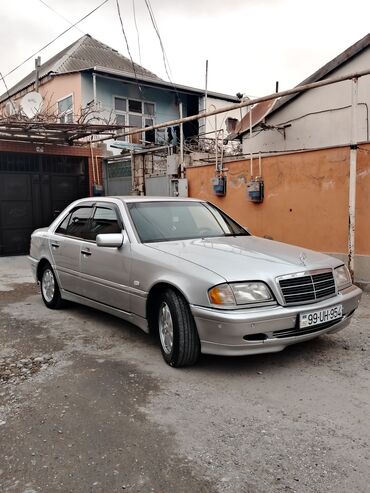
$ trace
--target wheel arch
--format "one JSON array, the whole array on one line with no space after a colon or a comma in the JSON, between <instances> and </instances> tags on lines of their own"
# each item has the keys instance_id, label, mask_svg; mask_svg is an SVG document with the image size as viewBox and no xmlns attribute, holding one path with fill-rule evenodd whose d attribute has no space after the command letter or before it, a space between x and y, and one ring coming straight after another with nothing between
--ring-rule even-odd
<instances>
[{"instance_id":1,"label":"wheel arch","mask_svg":"<svg viewBox=\"0 0 370 493\"><path fill-rule=\"evenodd\" d=\"M40 282L42 273L43 270L46 265L50 265L51 266L50 262L47 258L43 257L39 262L37 266L36 274L37 276L37 281Z\"/></svg>"},{"instance_id":2,"label":"wheel arch","mask_svg":"<svg viewBox=\"0 0 370 493\"><path fill-rule=\"evenodd\" d=\"M183 297L185 301L189 304L189 300L183 291L175 285L170 282L166 281L159 281L150 288L147 298L146 305L146 318L148 322L149 333L156 334L157 328L155 322L156 303L161 293L162 293L167 289L171 289L175 291Z\"/></svg>"}]
</instances>

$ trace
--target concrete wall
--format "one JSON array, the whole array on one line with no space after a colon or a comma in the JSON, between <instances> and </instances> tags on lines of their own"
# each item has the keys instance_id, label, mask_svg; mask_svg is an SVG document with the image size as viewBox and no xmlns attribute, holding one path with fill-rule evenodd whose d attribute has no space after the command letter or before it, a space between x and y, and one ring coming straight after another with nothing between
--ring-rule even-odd
<instances>
[{"instance_id":1,"label":"concrete wall","mask_svg":"<svg viewBox=\"0 0 370 493\"><path fill-rule=\"evenodd\" d=\"M351 134L351 80L307 91L294 99L265 119L267 124L276 126L291 125L285 129L285 132L276 130L266 130L259 132L257 127L251 139L247 133L243 141L243 153L251 152L284 151L316 148L349 144ZM358 98L357 141L370 141L369 134L370 81L370 75L358 79ZM332 73L327 78L345 75L369 68L370 64L370 47Z\"/></svg>"},{"instance_id":2,"label":"concrete wall","mask_svg":"<svg viewBox=\"0 0 370 493\"><path fill-rule=\"evenodd\" d=\"M227 193L225 197L215 197L212 188L212 179L214 175L214 165L187 168L187 177L189 181L189 196L209 200L223 209L243 225L248 227L252 233L261 236L269 236L277 240L345 257L347 250L348 224L348 201L349 147L338 148L273 156L262 158L262 173L265 184L265 198L263 203L257 205L248 201L246 190L246 184L250 178L249 161L245 160L227 163ZM358 152L357 181L355 271L356 279L370 283L370 144L361 146ZM257 168L258 164L256 159L253 164Z\"/></svg>"}]
</instances>

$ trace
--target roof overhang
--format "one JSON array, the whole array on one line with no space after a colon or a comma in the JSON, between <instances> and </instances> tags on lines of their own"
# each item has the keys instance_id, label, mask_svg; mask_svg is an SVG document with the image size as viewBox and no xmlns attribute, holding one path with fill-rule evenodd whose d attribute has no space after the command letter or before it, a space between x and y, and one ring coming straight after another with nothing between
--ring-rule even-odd
<instances>
[{"instance_id":1,"label":"roof overhang","mask_svg":"<svg viewBox=\"0 0 370 493\"><path fill-rule=\"evenodd\" d=\"M99 66L82 69L81 72L94 72L99 75L111 77L118 79L125 80L130 83L134 82L134 83L138 82L142 85L169 90L173 92L177 92L199 96L205 96L205 90L174 83L168 82L161 79L155 79L137 74L137 78L131 73ZM225 94L211 91L207 91L207 96L214 98L232 102L239 102L239 99L235 96Z\"/></svg>"}]
</instances>

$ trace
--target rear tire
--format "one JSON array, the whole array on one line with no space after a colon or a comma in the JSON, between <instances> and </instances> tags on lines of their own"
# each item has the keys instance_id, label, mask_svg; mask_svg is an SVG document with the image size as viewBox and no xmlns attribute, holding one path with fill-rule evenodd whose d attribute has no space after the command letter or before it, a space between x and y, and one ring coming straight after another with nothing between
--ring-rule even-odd
<instances>
[{"instance_id":1,"label":"rear tire","mask_svg":"<svg viewBox=\"0 0 370 493\"><path fill-rule=\"evenodd\" d=\"M198 360L200 355L200 342L194 320L190 311L189 305L179 293L172 289L167 289L159 298L156 316L158 332L161 346L162 355L167 364L173 367L193 366Z\"/></svg>"},{"instance_id":2,"label":"rear tire","mask_svg":"<svg viewBox=\"0 0 370 493\"><path fill-rule=\"evenodd\" d=\"M50 265L51 264L46 264L42 270L40 280L41 292L42 298L46 306L50 309L58 309L63 305L63 301L61 297L59 287L53 270Z\"/></svg>"}]
</instances>

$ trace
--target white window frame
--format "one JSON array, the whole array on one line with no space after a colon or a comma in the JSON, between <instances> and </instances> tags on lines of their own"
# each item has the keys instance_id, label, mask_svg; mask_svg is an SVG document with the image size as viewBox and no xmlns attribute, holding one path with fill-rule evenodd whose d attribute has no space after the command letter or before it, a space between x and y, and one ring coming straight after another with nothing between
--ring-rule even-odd
<instances>
[{"instance_id":1,"label":"white window frame","mask_svg":"<svg viewBox=\"0 0 370 493\"><path fill-rule=\"evenodd\" d=\"M154 101L146 100L141 100L134 98L130 98L130 97L113 94L112 97L112 106L115 116L120 115L125 115L125 125L129 125L129 119L130 115L141 117L142 127L143 128L145 124L145 119L149 118L153 120L153 126L156 122L156 104ZM134 101L140 102L142 105L142 110L141 114L129 111L129 100ZM115 98L121 99L126 101L126 111L116 110L115 103ZM154 107L154 115L151 115L144 113L144 108L145 103L152 104ZM143 131L141 138L141 140L145 141L145 134ZM129 140L127 136L119 139L120 140L125 141Z\"/></svg>"},{"instance_id":2,"label":"white window frame","mask_svg":"<svg viewBox=\"0 0 370 493\"><path fill-rule=\"evenodd\" d=\"M59 123L66 123L65 121L61 121L61 119L66 117L66 116L71 114L72 116L72 122L69 123L74 123L74 93L70 93L60 98L56 101L57 106L58 118ZM63 113L59 113L59 103L65 99L69 98L70 96L72 99L72 104L71 109L67 110Z\"/></svg>"}]
</instances>

